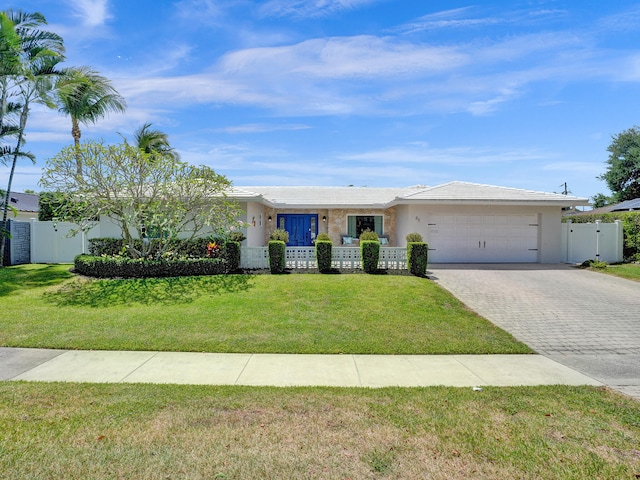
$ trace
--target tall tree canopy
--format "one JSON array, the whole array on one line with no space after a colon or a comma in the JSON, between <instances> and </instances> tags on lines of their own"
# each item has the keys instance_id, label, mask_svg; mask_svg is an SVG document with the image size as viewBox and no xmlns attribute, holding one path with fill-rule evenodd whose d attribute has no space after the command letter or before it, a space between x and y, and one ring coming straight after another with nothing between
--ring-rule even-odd
<instances>
[{"instance_id":1,"label":"tall tree canopy","mask_svg":"<svg viewBox=\"0 0 640 480\"><path fill-rule=\"evenodd\" d=\"M170 144L168 137L168 135L160 130L152 128L152 123L146 123L134 132L134 137L135 145L146 153L161 153L171 155L178 159L179 159L179 155Z\"/></svg>"},{"instance_id":2,"label":"tall tree canopy","mask_svg":"<svg viewBox=\"0 0 640 480\"><path fill-rule=\"evenodd\" d=\"M54 33L40 29L47 22L40 13L26 13L19 10L7 10L0 13L0 161L11 166L8 183L2 208L2 219L0 226L0 266L3 265L6 231L4 227L7 219L12 182L18 159L27 158L34 160L33 155L23 149L25 141L25 131L32 103L40 103L52 108L55 106L51 96L55 80L60 73L56 66L63 60L64 47L62 38Z\"/></svg>"},{"instance_id":3,"label":"tall tree canopy","mask_svg":"<svg viewBox=\"0 0 640 480\"><path fill-rule=\"evenodd\" d=\"M48 161L40 183L46 190L66 193L73 202L59 202L54 216L61 220L68 220L78 223L80 229L88 230L99 216L106 216L119 225L130 255L135 258L149 256L149 243L142 242L142 250L137 249L135 239L155 238L160 245L155 255L160 256L175 238L192 238L203 234L227 232L239 225L237 220L241 213L240 205L227 199L226 194L231 187L230 180L205 166L193 166L178 160L172 155L159 152L146 153L137 147L126 144L106 145L99 143L86 143L77 147L73 146L67 148ZM76 155L80 155L84 169L82 178L76 175Z\"/></svg>"},{"instance_id":4,"label":"tall tree canopy","mask_svg":"<svg viewBox=\"0 0 640 480\"><path fill-rule=\"evenodd\" d=\"M620 202L637 198L640 198L640 127L635 126L612 137L612 141L607 150L611 153L607 161L608 167L608 171L597 178L606 181L609 188L613 193L613 197L616 202Z\"/></svg>"},{"instance_id":5,"label":"tall tree canopy","mask_svg":"<svg viewBox=\"0 0 640 480\"><path fill-rule=\"evenodd\" d=\"M72 128L71 133L76 146L80 145L81 133L80 125L95 124L99 119L103 118L111 112L123 112L126 108L126 101L113 86L110 80L100 75L90 67L84 66L65 69L56 86L56 90L59 107L59 111L71 117ZM77 167L78 174L82 175L82 165L78 160Z\"/></svg>"}]
</instances>

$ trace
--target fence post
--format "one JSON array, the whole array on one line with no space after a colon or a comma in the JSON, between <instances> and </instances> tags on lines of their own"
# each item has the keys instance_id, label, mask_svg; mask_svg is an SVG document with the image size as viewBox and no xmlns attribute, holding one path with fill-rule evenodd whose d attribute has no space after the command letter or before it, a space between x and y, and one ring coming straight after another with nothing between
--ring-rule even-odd
<instances>
[{"instance_id":1,"label":"fence post","mask_svg":"<svg viewBox=\"0 0 640 480\"><path fill-rule=\"evenodd\" d=\"M615 239L616 243L616 262L624 262L624 250L623 252L624 247L623 224L621 220L617 219L616 221L615 219L616 229Z\"/></svg>"},{"instance_id":2,"label":"fence post","mask_svg":"<svg viewBox=\"0 0 640 480\"><path fill-rule=\"evenodd\" d=\"M572 223L573 223L571 219L570 219L566 221L567 225L567 237L566 235L567 241L567 262L570 263L574 263L573 256L573 242L571 236L572 238Z\"/></svg>"},{"instance_id":3,"label":"fence post","mask_svg":"<svg viewBox=\"0 0 640 480\"><path fill-rule=\"evenodd\" d=\"M600 259L600 247L601 225L601 220L597 220L595 221L596 235L596 251L595 258L598 262Z\"/></svg>"}]
</instances>

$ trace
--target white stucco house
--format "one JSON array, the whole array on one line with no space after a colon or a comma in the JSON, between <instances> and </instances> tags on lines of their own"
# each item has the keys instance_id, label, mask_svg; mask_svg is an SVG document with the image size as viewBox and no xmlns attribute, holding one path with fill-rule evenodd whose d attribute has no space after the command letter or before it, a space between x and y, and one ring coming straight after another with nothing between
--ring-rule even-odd
<instances>
[{"instance_id":1,"label":"white stucco house","mask_svg":"<svg viewBox=\"0 0 640 480\"><path fill-rule=\"evenodd\" d=\"M335 246L356 246L359 233L368 228L377 232L383 239L383 245L405 247L407 233L419 232L430 247L430 263L558 263L562 261L561 226L562 208L588 205L588 199L560 194L462 182L452 182L431 187L419 186L399 188L285 186L236 186L229 195L240 203L246 213L243 220L248 223L245 246L265 246L272 231L281 227L290 233L290 246L311 246L318 233L328 233Z\"/></svg>"}]
</instances>

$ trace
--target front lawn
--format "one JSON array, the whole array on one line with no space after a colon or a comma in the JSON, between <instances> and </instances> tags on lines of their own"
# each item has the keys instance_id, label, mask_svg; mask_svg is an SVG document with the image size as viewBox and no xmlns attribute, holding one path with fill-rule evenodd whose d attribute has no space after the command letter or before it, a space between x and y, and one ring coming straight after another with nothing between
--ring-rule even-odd
<instances>
[{"instance_id":1,"label":"front lawn","mask_svg":"<svg viewBox=\"0 0 640 480\"><path fill-rule=\"evenodd\" d=\"M628 264L608 265L603 269L592 269L594 270L612 275L617 276L631 280L640 281L640 264L632 263Z\"/></svg>"},{"instance_id":2,"label":"front lawn","mask_svg":"<svg viewBox=\"0 0 640 480\"><path fill-rule=\"evenodd\" d=\"M24 383L0 382L0 476L7 480L34 478L52 479L107 478L163 479L174 478L205 479L421 479L508 479L537 480L632 479L640 476L640 402L605 389L559 386L507 388L485 387L482 392L459 388L379 389L269 388L154 385Z\"/></svg>"},{"instance_id":3,"label":"front lawn","mask_svg":"<svg viewBox=\"0 0 640 480\"><path fill-rule=\"evenodd\" d=\"M0 297L2 304L2 325L0 340L1 346L77 349L274 353L444 354L531 353L530 349L484 319L466 309L458 300L429 280L412 276L347 274L343 275L296 274L284 275L239 275L158 279L91 280L74 276L68 272L69 265L28 265L0 269Z\"/></svg>"}]
</instances>

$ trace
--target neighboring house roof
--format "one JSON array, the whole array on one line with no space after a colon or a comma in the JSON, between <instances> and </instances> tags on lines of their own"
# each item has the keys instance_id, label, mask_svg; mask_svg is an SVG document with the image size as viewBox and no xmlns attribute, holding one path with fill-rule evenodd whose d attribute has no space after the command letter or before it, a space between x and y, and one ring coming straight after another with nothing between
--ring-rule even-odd
<instances>
[{"instance_id":1,"label":"neighboring house roof","mask_svg":"<svg viewBox=\"0 0 640 480\"><path fill-rule=\"evenodd\" d=\"M39 212L39 194L29 194L23 193L11 192L9 197L10 199L10 205L16 209L21 212Z\"/></svg>"},{"instance_id":2,"label":"neighboring house roof","mask_svg":"<svg viewBox=\"0 0 640 480\"><path fill-rule=\"evenodd\" d=\"M640 198L629 200L616 204L610 205L586 211L578 212L574 214L578 215L600 214L602 213L619 212L640 210Z\"/></svg>"},{"instance_id":3,"label":"neighboring house roof","mask_svg":"<svg viewBox=\"0 0 640 480\"><path fill-rule=\"evenodd\" d=\"M635 198L637 199L628 200L612 206L612 208L610 211L614 212L615 211L627 211L640 210L640 198Z\"/></svg>"},{"instance_id":4,"label":"neighboring house roof","mask_svg":"<svg viewBox=\"0 0 640 480\"><path fill-rule=\"evenodd\" d=\"M560 194L463 182L451 182L429 188L421 185L402 188L352 187L277 186L248 186L236 187L230 195L238 200L252 200L260 201L275 208L387 208L394 205L412 203L465 204L477 204L496 203L513 205L518 204L534 204L564 206L588 205L588 199Z\"/></svg>"}]
</instances>

